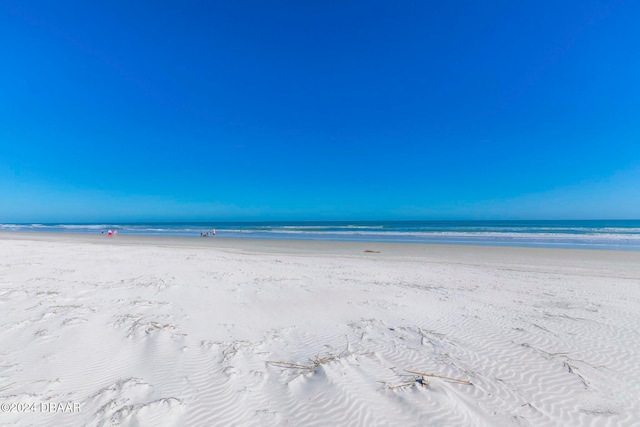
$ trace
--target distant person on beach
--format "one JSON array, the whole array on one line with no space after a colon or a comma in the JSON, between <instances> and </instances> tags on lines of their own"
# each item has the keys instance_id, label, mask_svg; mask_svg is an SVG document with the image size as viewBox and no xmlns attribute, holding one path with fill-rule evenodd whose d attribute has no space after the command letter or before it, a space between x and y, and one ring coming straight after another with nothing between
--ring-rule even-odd
<instances>
[{"instance_id":1,"label":"distant person on beach","mask_svg":"<svg viewBox=\"0 0 640 427\"><path fill-rule=\"evenodd\" d=\"M112 237L113 234L111 229L109 229L107 233L108 237Z\"/></svg>"}]
</instances>

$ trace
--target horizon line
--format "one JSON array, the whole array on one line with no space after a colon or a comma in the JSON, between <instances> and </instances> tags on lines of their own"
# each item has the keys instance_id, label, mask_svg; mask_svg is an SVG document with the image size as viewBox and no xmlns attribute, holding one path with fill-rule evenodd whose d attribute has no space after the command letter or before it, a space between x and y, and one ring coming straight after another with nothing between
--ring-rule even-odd
<instances>
[{"instance_id":1,"label":"horizon line","mask_svg":"<svg viewBox=\"0 0 640 427\"><path fill-rule=\"evenodd\" d=\"M169 224L190 223L194 224L203 223L300 223L313 222L334 223L357 222L467 222L524 222L528 221L551 222L602 221L640 221L640 218L592 218L566 219L543 219L529 218L527 219L332 219L328 220L324 219L268 220L217 220L213 219L209 220L112 220L86 221L56 221L8 222L4 222L0 221L0 225L86 225L115 224L119 223L128 224Z\"/></svg>"}]
</instances>

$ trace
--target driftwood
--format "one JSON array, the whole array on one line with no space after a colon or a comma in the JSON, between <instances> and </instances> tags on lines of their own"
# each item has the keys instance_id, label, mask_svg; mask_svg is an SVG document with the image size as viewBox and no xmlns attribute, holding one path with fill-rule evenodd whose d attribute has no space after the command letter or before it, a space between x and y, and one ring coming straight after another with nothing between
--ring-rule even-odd
<instances>
[{"instance_id":1,"label":"driftwood","mask_svg":"<svg viewBox=\"0 0 640 427\"><path fill-rule=\"evenodd\" d=\"M471 381L467 380L463 380L441 375L429 373L425 373L416 371L411 371L407 370L406 372L416 375L418 375L421 377L431 377L443 379L459 383L468 385L472 385Z\"/></svg>"}]
</instances>

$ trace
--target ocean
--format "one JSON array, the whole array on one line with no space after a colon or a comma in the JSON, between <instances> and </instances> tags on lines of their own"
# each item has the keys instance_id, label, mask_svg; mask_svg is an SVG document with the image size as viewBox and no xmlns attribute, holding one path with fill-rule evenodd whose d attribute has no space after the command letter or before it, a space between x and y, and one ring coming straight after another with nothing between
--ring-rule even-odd
<instances>
[{"instance_id":1,"label":"ocean","mask_svg":"<svg viewBox=\"0 0 640 427\"><path fill-rule=\"evenodd\" d=\"M216 237L225 238L282 239L381 242L486 245L626 250L640 250L640 220L565 220L561 221L342 221L276 222L174 222L91 224L0 224L0 232L43 232L106 233L108 229L116 229L120 235L142 235L175 236L201 238L201 234L216 229Z\"/></svg>"}]
</instances>

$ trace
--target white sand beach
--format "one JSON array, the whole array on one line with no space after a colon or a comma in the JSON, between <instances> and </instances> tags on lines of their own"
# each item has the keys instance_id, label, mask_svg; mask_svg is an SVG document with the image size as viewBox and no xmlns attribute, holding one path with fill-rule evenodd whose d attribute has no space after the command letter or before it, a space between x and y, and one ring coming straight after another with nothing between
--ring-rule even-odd
<instances>
[{"instance_id":1,"label":"white sand beach","mask_svg":"<svg viewBox=\"0 0 640 427\"><path fill-rule=\"evenodd\" d=\"M640 418L640 252L431 245L176 238L59 234L1 233L0 244L0 425L112 426L117 425L166 426L639 426Z\"/></svg>"}]
</instances>

